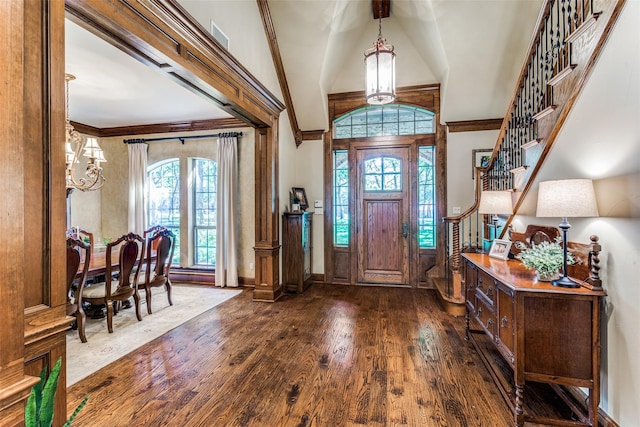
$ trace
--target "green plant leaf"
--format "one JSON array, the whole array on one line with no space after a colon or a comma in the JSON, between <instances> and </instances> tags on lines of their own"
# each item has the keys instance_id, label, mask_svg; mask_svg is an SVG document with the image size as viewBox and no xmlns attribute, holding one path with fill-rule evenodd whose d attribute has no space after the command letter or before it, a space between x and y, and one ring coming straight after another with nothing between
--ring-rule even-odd
<instances>
[{"instance_id":1,"label":"green plant leaf","mask_svg":"<svg viewBox=\"0 0 640 427\"><path fill-rule=\"evenodd\" d=\"M75 418L82 409L86 404L88 400L90 395L87 395L83 400L76 408L72 414L66 422L63 427L69 427Z\"/></svg>"},{"instance_id":2,"label":"green plant leaf","mask_svg":"<svg viewBox=\"0 0 640 427\"><path fill-rule=\"evenodd\" d=\"M46 377L47 366L44 366L40 374L40 381L32 387L31 393L27 401L25 409L25 427L51 427L54 413L55 399L62 361L62 358L58 358L48 378ZM74 411L70 418L67 421L64 426L70 426L73 420L85 405L89 398L88 394Z\"/></svg>"},{"instance_id":3,"label":"green plant leaf","mask_svg":"<svg viewBox=\"0 0 640 427\"><path fill-rule=\"evenodd\" d=\"M55 398L61 366L62 358L58 358L55 365L54 365L44 387L43 392L42 405L39 412L39 421L41 427L48 427L52 425L53 416L54 414Z\"/></svg>"},{"instance_id":4,"label":"green plant leaf","mask_svg":"<svg viewBox=\"0 0 640 427\"><path fill-rule=\"evenodd\" d=\"M47 371L48 367L46 364L42 369L39 375L40 379L38 383L33 386L32 391L34 392L35 402L35 416L36 416L35 420L39 425L39 416L40 410L42 403L42 393L46 380Z\"/></svg>"},{"instance_id":5,"label":"green plant leaf","mask_svg":"<svg viewBox=\"0 0 640 427\"><path fill-rule=\"evenodd\" d=\"M34 390L35 386L34 386L28 399L25 409L25 427L37 427L36 403L36 400Z\"/></svg>"}]
</instances>

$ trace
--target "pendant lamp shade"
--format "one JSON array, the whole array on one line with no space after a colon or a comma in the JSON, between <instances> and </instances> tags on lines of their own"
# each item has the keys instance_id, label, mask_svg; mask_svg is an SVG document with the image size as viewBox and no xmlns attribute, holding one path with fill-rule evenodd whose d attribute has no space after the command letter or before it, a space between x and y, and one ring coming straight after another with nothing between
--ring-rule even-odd
<instances>
[{"instance_id":1,"label":"pendant lamp shade","mask_svg":"<svg viewBox=\"0 0 640 427\"><path fill-rule=\"evenodd\" d=\"M393 46L385 43L385 40L378 38L373 47L365 52L366 77L366 101L370 104L378 105L390 103L395 100L395 55Z\"/></svg>"}]
</instances>

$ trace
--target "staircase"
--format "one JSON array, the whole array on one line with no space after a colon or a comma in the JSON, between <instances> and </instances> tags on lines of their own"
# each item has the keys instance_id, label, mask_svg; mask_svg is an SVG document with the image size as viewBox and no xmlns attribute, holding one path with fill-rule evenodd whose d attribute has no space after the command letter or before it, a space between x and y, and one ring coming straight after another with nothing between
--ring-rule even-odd
<instances>
[{"instance_id":1,"label":"staircase","mask_svg":"<svg viewBox=\"0 0 640 427\"><path fill-rule=\"evenodd\" d=\"M445 269L446 277L433 278L434 283L448 311L455 315L464 314L464 281L461 275L461 253L482 250L482 229L489 219L477 213L481 190L513 190L514 216L518 210L559 133L578 96L597 60L626 0L545 0L540 13L525 64L522 70L511 102L502 124L489 166L476 169L475 203L460 215L443 218L446 225L447 252ZM512 220L513 216L502 220L502 235Z\"/></svg>"}]
</instances>

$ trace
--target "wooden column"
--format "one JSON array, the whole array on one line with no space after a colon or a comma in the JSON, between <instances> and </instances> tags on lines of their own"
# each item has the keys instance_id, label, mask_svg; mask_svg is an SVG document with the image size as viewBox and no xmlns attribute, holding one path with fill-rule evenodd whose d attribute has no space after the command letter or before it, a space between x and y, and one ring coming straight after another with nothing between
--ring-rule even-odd
<instances>
[{"instance_id":1,"label":"wooden column","mask_svg":"<svg viewBox=\"0 0 640 427\"><path fill-rule=\"evenodd\" d=\"M24 117L22 109L23 99L22 62L23 24L23 4L19 2L4 2L0 8L0 25L3 42L0 46L0 60L3 65L3 84L0 88L0 93L4 101L0 107L0 146L3 154L0 158L0 190L3 194L3 202L0 208L0 229L3 235L8 237L0 247L0 275L4 282L0 289L0 305L11 309L0 310L0 322L3 326L0 331L0 419L8 421L9 425L17 425L23 417L25 400L30 388L38 380L24 375L23 354L23 321L24 301L23 297L24 279L22 245L20 237L24 234L22 185L18 186L24 175L23 164L24 155L22 146Z\"/></svg>"},{"instance_id":2,"label":"wooden column","mask_svg":"<svg viewBox=\"0 0 640 427\"><path fill-rule=\"evenodd\" d=\"M256 130L255 165L256 176L255 201L256 216L255 259L255 287L253 297L254 301L263 301L272 302L278 299L282 294L282 288L280 282L280 261L279 226L278 169L277 118L271 128L260 129Z\"/></svg>"},{"instance_id":3,"label":"wooden column","mask_svg":"<svg viewBox=\"0 0 640 427\"><path fill-rule=\"evenodd\" d=\"M0 276L4 280L0 290L0 303L4 308L0 313L0 345L0 418L3 426L23 425L25 401L43 365L51 368L58 358L65 355L65 332L70 322L66 316L65 275L65 256L50 256L64 253L65 204L64 167L64 0L17 0L0 4L0 21L4 42L0 50L3 67L3 79L0 92L4 101L0 110L1 145L3 154L0 158L0 190L4 198L0 213L0 228L5 239L0 248ZM64 362L55 403L54 425L61 426L66 418L66 374Z\"/></svg>"}]
</instances>

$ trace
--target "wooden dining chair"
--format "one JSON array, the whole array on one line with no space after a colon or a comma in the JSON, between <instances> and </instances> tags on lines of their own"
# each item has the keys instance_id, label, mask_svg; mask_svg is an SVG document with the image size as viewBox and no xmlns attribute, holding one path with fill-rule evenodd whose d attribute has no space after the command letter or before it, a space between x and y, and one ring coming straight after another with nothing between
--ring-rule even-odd
<instances>
[{"instance_id":1,"label":"wooden dining chair","mask_svg":"<svg viewBox=\"0 0 640 427\"><path fill-rule=\"evenodd\" d=\"M147 238L146 259L145 265L146 269L140 277L139 288L145 291L147 310L148 314L152 314L151 304L152 288L155 287L165 286L167 296L169 305L173 305L171 297L171 291L170 270L175 244L175 234L166 228L155 232L152 237Z\"/></svg>"},{"instance_id":2,"label":"wooden dining chair","mask_svg":"<svg viewBox=\"0 0 640 427\"><path fill-rule=\"evenodd\" d=\"M67 237L69 237L81 240L86 243L88 243L93 251L94 247L94 235L90 232L83 229L77 228L75 227L70 229L66 233Z\"/></svg>"},{"instance_id":3,"label":"wooden dining chair","mask_svg":"<svg viewBox=\"0 0 640 427\"><path fill-rule=\"evenodd\" d=\"M137 319L141 322L142 318L140 311L140 297L138 291L138 283L140 268L144 259L145 250L144 239L135 233L129 233L106 245L106 265L105 282L95 284L84 289L83 300L93 304L105 304L107 311L107 324L109 333L113 333L113 315L117 312L116 303L127 300L133 295ZM111 264L114 250L118 250L119 261L115 267ZM116 280L113 276L116 268L119 273Z\"/></svg>"},{"instance_id":4,"label":"wooden dining chair","mask_svg":"<svg viewBox=\"0 0 640 427\"><path fill-rule=\"evenodd\" d=\"M155 225L153 226L152 226L148 229L144 231L143 236L145 239L151 235L151 236L163 230L167 230L165 229L167 228L161 225Z\"/></svg>"},{"instance_id":5,"label":"wooden dining chair","mask_svg":"<svg viewBox=\"0 0 640 427\"><path fill-rule=\"evenodd\" d=\"M88 270L91 257L91 246L83 241L70 237L66 239L67 245L67 294L66 315L76 317L76 325L81 342L86 343L87 341L85 333L86 315L83 309L82 301L82 296L87 277Z\"/></svg>"}]
</instances>

